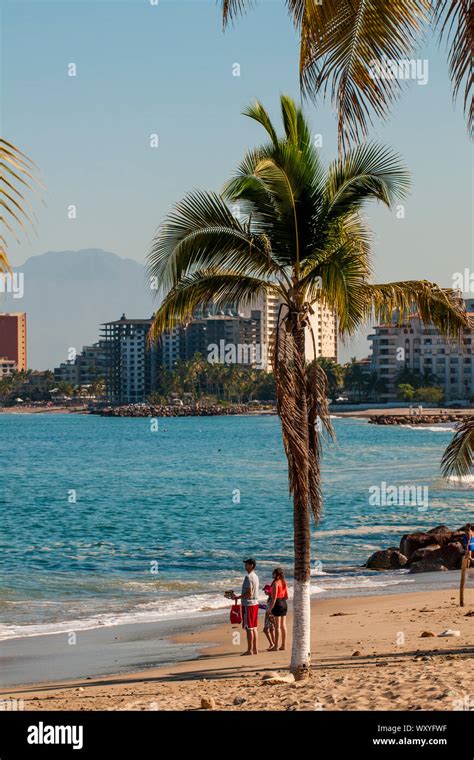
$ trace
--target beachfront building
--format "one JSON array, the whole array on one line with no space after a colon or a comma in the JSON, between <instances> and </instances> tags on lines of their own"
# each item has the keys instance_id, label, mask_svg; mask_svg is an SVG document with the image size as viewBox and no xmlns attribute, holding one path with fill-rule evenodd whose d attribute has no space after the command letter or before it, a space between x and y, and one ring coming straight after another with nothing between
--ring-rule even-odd
<instances>
[{"instance_id":1,"label":"beachfront building","mask_svg":"<svg viewBox=\"0 0 474 760\"><path fill-rule=\"evenodd\" d=\"M113 403L138 403L145 402L150 394L155 389L158 366L158 353L157 348L149 345L147 338L153 319L128 319L124 313L119 320L106 323L102 326L102 338L106 359L106 369L105 378L107 399Z\"/></svg>"},{"instance_id":2,"label":"beachfront building","mask_svg":"<svg viewBox=\"0 0 474 760\"><path fill-rule=\"evenodd\" d=\"M403 370L415 372L432 379L428 384L440 386L444 390L445 401L468 400L474 395L474 328L465 329L460 340L450 340L444 336L431 324L424 324L416 314L401 325L395 320L391 323L376 325L373 334L367 337L372 343L371 369L377 372L378 377L386 382L387 388L386 392L381 394L381 401L391 401L397 399L397 379ZM469 315L474 321L474 299L468 299L465 303Z\"/></svg>"},{"instance_id":3,"label":"beachfront building","mask_svg":"<svg viewBox=\"0 0 474 760\"><path fill-rule=\"evenodd\" d=\"M102 340L89 346L84 346L81 353L77 355L74 359L60 364L60 366L54 369L54 378L56 383L67 383L72 385L85 387L90 385L96 380L105 378L108 366L107 344Z\"/></svg>"},{"instance_id":4,"label":"beachfront building","mask_svg":"<svg viewBox=\"0 0 474 760\"><path fill-rule=\"evenodd\" d=\"M26 313L22 312L16 313L0 313L0 356L15 363L17 371L26 371L27 367L26 338Z\"/></svg>"},{"instance_id":5,"label":"beachfront building","mask_svg":"<svg viewBox=\"0 0 474 760\"><path fill-rule=\"evenodd\" d=\"M253 312L246 318L230 305L223 310L207 309L199 309L189 323L166 332L160 339L159 348L159 361L168 370L172 371L178 361L189 361L198 353L211 362L234 363L240 366L258 367L260 363L259 351L260 339L260 312Z\"/></svg>"},{"instance_id":6,"label":"beachfront building","mask_svg":"<svg viewBox=\"0 0 474 760\"><path fill-rule=\"evenodd\" d=\"M312 332L307 329L306 336L306 359L311 362L314 358L325 358L337 362L338 351L337 336L337 325L335 313L329 309L322 303L317 303L312 306L314 312L310 317L310 324ZM273 345L279 314L281 318L285 308L282 304L282 300L274 294L264 294L256 300L251 313L255 314L260 311L260 333L263 346L262 353L266 357L265 366L266 371L272 371L272 360L270 347Z\"/></svg>"}]
</instances>

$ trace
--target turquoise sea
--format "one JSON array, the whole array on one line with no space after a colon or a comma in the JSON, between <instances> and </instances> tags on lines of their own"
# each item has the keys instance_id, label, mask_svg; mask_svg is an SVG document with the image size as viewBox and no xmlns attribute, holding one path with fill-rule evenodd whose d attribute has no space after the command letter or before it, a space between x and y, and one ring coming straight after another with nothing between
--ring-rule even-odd
<instances>
[{"instance_id":1,"label":"turquoise sea","mask_svg":"<svg viewBox=\"0 0 474 760\"><path fill-rule=\"evenodd\" d=\"M201 614L228 606L222 591L240 586L243 557L255 555L262 586L269 581L272 568L278 564L287 569L291 585L292 547L292 506L288 497L286 465L278 418L271 416L163 419L154 432L148 419L118 419L83 415L0 414L0 638ZM408 428L371 426L363 419L334 419L338 442L325 446L323 471L325 506L321 524L313 529L313 593L337 595L410 590L416 579L403 571L376 574L360 567L374 550L398 544L402 533L444 523L454 528L474 518L474 490L444 483L439 474L439 459L452 434L452 428ZM415 485L428 488L428 506L370 504L369 489L384 482L388 485ZM435 582L443 585L452 573L438 573Z\"/></svg>"}]
</instances>

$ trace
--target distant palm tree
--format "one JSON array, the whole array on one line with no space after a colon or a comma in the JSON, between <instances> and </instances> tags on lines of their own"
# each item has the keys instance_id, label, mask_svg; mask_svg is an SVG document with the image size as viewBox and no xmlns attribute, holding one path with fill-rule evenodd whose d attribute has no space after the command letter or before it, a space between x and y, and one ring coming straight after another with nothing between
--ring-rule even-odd
<instances>
[{"instance_id":1,"label":"distant palm tree","mask_svg":"<svg viewBox=\"0 0 474 760\"><path fill-rule=\"evenodd\" d=\"M19 228L26 231L28 223L34 227L34 216L32 211L27 212L26 208L31 206L26 197L26 191L36 190L40 184L35 174L36 168L33 162L16 147L0 137L0 204L1 208L0 215L0 272L10 272L10 266L7 253L7 242L10 234L19 242L18 235Z\"/></svg>"},{"instance_id":2,"label":"distant palm tree","mask_svg":"<svg viewBox=\"0 0 474 760\"><path fill-rule=\"evenodd\" d=\"M366 387L368 372L355 358L352 358L350 364L346 365L345 378L345 388L349 390L356 391L358 395L359 401L361 401Z\"/></svg>"},{"instance_id":3,"label":"distant palm tree","mask_svg":"<svg viewBox=\"0 0 474 760\"><path fill-rule=\"evenodd\" d=\"M469 417L459 425L453 439L445 451L441 463L442 471L444 477L448 478L454 475L461 478L472 474L474 455L474 417Z\"/></svg>"},{"instance_id":4,"label":"distant palm tree","mask_svg":"<svg viewBox=\"0 0 474 760\"><path fill-rule=\"evenodd\" d=\"M415 57L416 50L429 23L449 42L448 59L454 98L464 89L464 109L467 115L469 132L473 130L474 109L472 96L474 79L472 64L474 41L474 6L470 0L318 0L284 0L300 36L300 75L303 91L312 96L329 91L337 111L339 136L342 142L366 136L373 116L384 118L399 95L403 82L399 77L376 78L373 67L385 61L408 62ZM253 4L253 0L222 0L224 26Z\"/></svg>"},{"instance_id":5,"label":"distant palm tree","mask_svg":"<svg viewBox=\"0 0 474 760\"><path fill-rule=\"evenodd\" d=\"M324 357L320 357L316 359L316 361L324 371L327 379L328 387L328 394L331 398L335 398L337 396L343 385L344 370L340 365L333 361Z\"/></svg>"},{"instance_id":6,"label":"distant palm tree","mask_svg":"<svg viewBox=\"0 0 474 760\"><path fill-rule=\"evenodd\" d=\"M373 144L356 147L325 169L311 138L311 130L301 111L288 96L281 96L284 135L279 137L264 107L258 101L244 112L264 127L269 138L266 144L249 152L221 194L195 190L178 203L158 231L148 258L149 274L157 278L166 295L155 316L149 337L156 340L163 331L188 319L198 305L205 302L251 304L262 294L273 294L282 301L272 351L278 410L282 425L294 511L294 621L291 669L297 679L307 677L310 665L310 610L311 512L317 521L321 515L320 450L321 442L318 428L332 432L326 395L327 383L323 369L314 361L308 369L305 358L305 340L313 303L322 303L336 312L339 330L343 336L352 334L374 316L378 321L397 309L402 316L415 307L423 320L432 322L443 332L457 333L467 325L463 302L452 290L444 290L429 282L408 281L379 285L371 283L370 233L360 214L365 203L374 199L389 207L407 192L410 177L397 156L387 149ZM232 213L230 203L239 205L239 218Z\"/></svg>"}]
</instances>

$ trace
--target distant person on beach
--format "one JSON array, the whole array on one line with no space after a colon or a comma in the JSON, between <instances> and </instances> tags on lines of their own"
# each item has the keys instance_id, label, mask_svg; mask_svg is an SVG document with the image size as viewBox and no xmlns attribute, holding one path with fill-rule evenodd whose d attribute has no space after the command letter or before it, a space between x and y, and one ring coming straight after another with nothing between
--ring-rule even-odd
<instances>
[{"instance_id":1,"label":"distant person on beach","mask_svg":"<svg viewBox=\"0 0 474 760\"><path fill-rule=\"evenodd\" d=\"M242 655L254 655L258 654L258 611L259 607L258 598L259 580L255 571L256 565L255 559L250 558L244 561L245 569L247 574L244 578L240 596L233 595L234 600L241 599L242 609L242 627L246 630L247 638L247 651Z\"/></svg>"},{"instance_id":2,"label":"distant person on beach","mask_svg":"<svg viewBox=\"0 0 474 760\"><path fill-rule=\"evenodd\" d=\"M266 604L258 605L265 610L265 615L263 632L267 639L269 644L268 652L275 646L275 620L270 610L273 606L272 595L272 586L268 584L262 589L267 596L267 600Z\"/></svg>"},{"instance_id":3,"label":"distant person on beach","mask_svg":"<svg viewBox=\"0 0 474 760\"><path fill-rule=\"evenodd\" d=\"M274 618L275 627L274 632L274 644L269 651L285 650L287 630L286 625L288 590L282 567L277 567L272 574L273 579L272 584L272 593L270 611Z\"/></svg>"},{"instance_id":4,"label":"distant person on beach","mask_svg":"<svg viewBox=\"0 0 474 760\"><path fill-rule=\"evenodd\" d=\"M466 532L465 544L466 546L466 556L469 562L468 567L472 565L473 561L474 549L474 532L471 525L469 526Z\"/></svg>"}]
</instances>

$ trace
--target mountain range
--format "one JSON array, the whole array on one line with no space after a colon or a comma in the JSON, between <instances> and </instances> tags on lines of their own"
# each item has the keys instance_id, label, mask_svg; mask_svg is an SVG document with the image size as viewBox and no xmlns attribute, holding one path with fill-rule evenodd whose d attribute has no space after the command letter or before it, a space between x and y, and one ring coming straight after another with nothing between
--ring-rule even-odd
<instances>
[{"instance_id":1,"label":"mountain range","mask_svg":"<svg viewBox=\"0 0 474 760\"><path fill-rule=\"evenodd\" d=\"M17 285L21 282L19 275L23 275L23 296L15 298L13 293L0 293L0 312L27 312L27 364L30 369L52 369L67 359L68 349L73 346L79 353L83 347L99 340L101 323L119 319L124 312L129 318L146 318L150 316L158 304L147 282L145 266L134 260L122 258L113 253L99 249L85 249L76 251L47 252L30 258L22 265L15 269Z\"/></svg>"}]
</instances>

